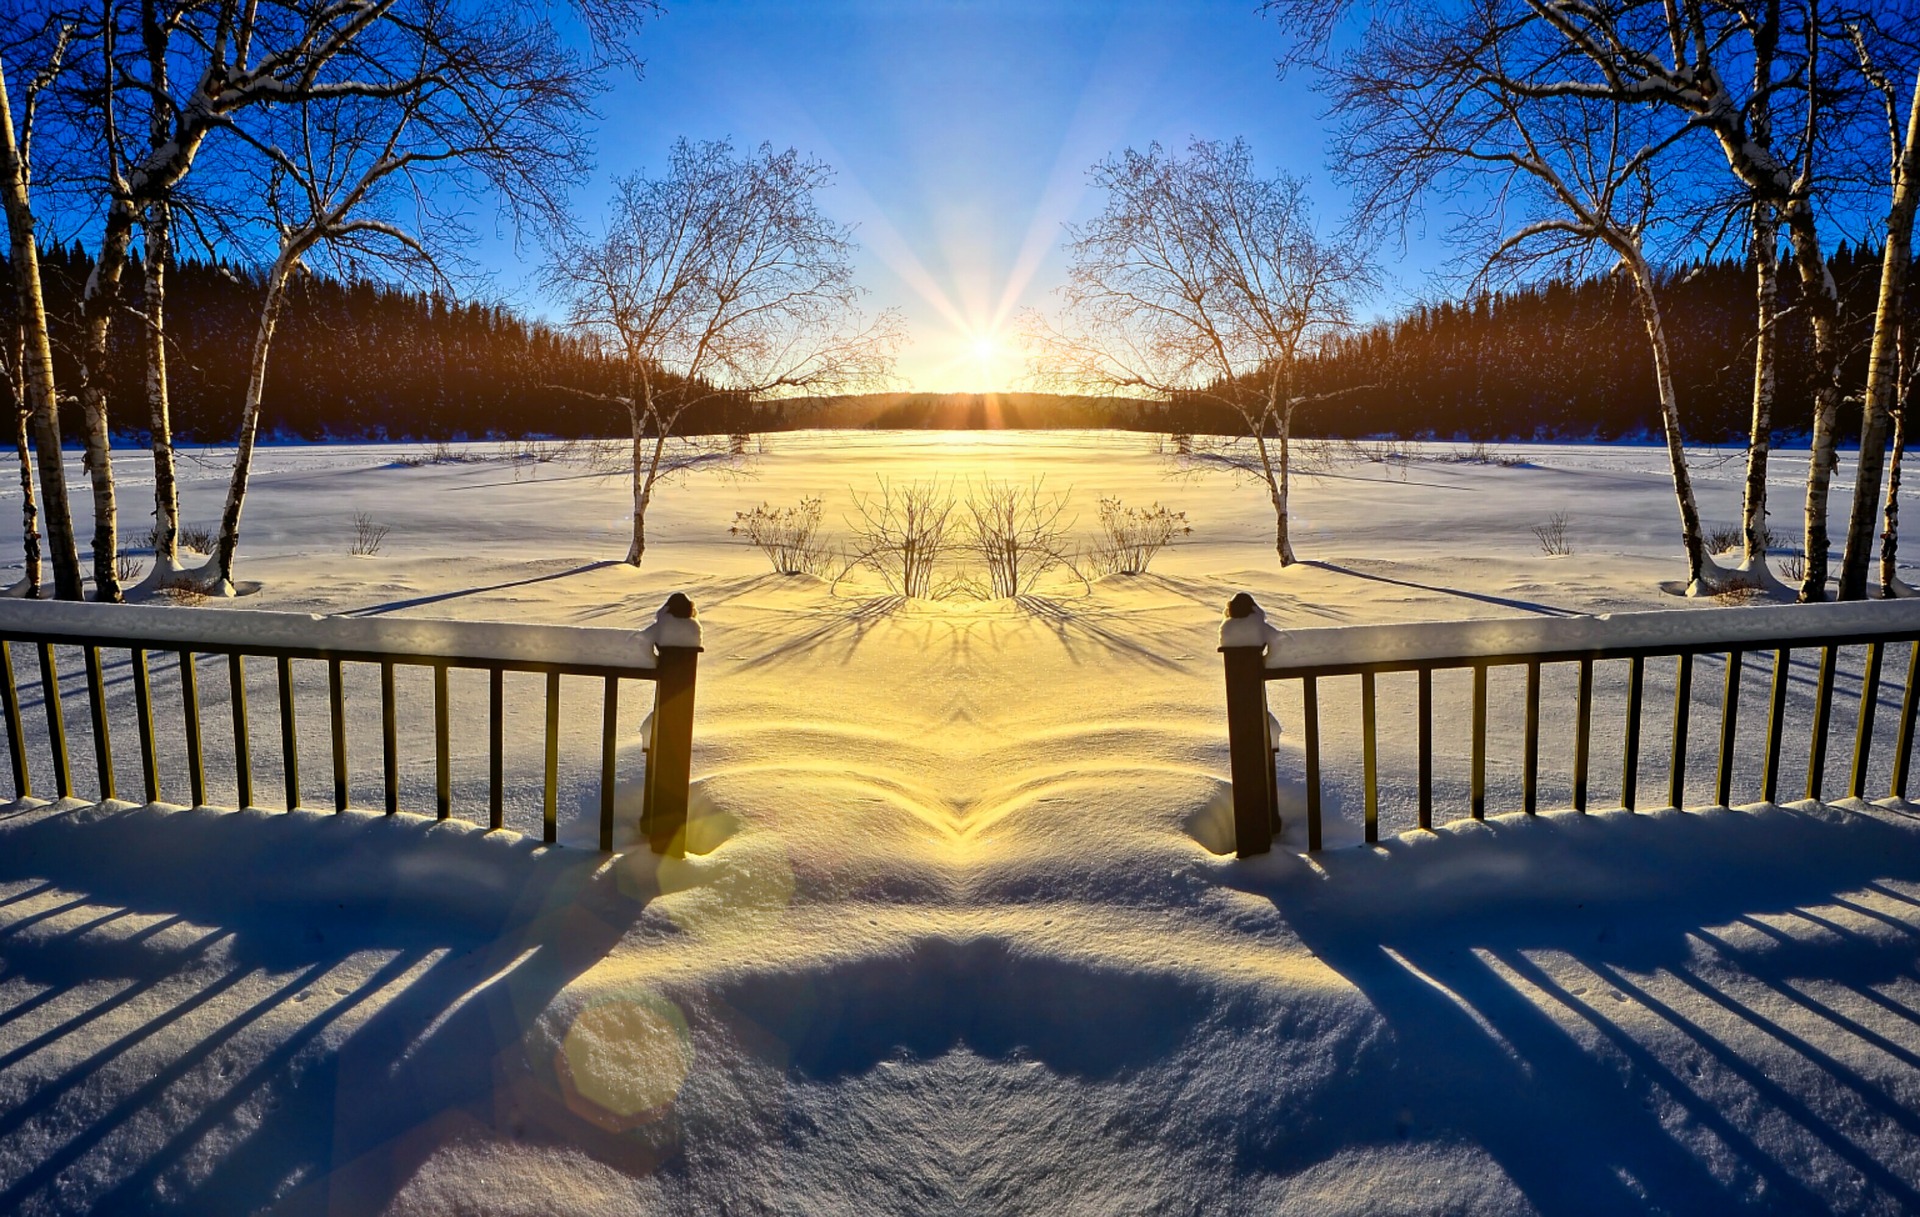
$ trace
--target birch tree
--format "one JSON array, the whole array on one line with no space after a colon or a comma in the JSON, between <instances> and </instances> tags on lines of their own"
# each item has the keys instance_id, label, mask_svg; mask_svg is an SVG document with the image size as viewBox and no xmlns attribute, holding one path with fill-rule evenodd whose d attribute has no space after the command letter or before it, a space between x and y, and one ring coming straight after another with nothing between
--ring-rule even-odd
<instances>
[{"instance_id":1,"label":"birch tree","mask_svg":"<svg viewBox=\"0 0 1920 1217\"><path fill-rule=\"evenodd\" d=\"M1903 28L1886 37L1868 13L1849 23L1848 34L1857 54L1860 70L1881 101L1885 118L1886 160L1888 199L1881 270L1865 390L1858 471L1839 583L1839 599L1864 599L1874 543L1888 434L1904 381L1902 361L1907 281L1913 257L1913 235L1916 207L1920 202L1920 60L1904 42L1912 34ZM1905 64L1890 61L1903 49Z\"/></svg>"},{"instance_id":2,"label":"birch tree","mask_svg":"<svg viewBox=\"0 0 1920 1217\"><path fill-rule=\"evenodd\" d=\"M1524 21L1507 0L1477 0L1472 5L1403 10L1398 21L1370 26L1363 46L1338 70L1332 87L1341 122L1337 153L1364 213L1410 215L1430 195L1485 202L1465 213L1455 232L1490 274L1582 273L1598 258L1610 263L1632 292L1649 340L1653 379L1677 505L1689 595L1711 594L1730 582L1707 555L1685 450L1683 420L1662 311L1656 242L1662 225L1660 185L1671 174L1698 119L1621 105L1567 86L1593 67L1566 50L1558 33Z\"/></svg>"},{"instance_id":3,"label":"birch tree","mask_svg":"<svg viewBox=\"0 0 1920 1217\"><path fill-rule=\"evenodd\" d=\"M1458 10L1483 33L1504 43L1545 43L1560 52L1553 69L1506 81L1516 100L1606 102L1625 107L1666 112L1711 140L1749 215L1758 283L1754 397L1743 530L1745 574L1764 577L1766 470L1777 354L1777 288L1768 256L1784 228L1801 291L1798 304L1812 328L1814 418L1804 517L1806 568L1799 594L1802 600L1825 599L1828 575L1827 511L1844 388L1840 290L1829 271L1816 204L1823 187L1829 118L1837 93L1823 74L1830 52L1820 0L1762 0L1730 4L1715 0L1472 0ZM1298 56L1340 70L1327 48L1340 21L1354 10L1347 0L1268 0L1265 8L1301 33ZM1703 165L1662 176L1671 196L1712 194ZM1391 30L1398 15L1377 15L1373 24ZM1795 122L1781 129L1786 112Z\"/></svg>"},{"instance_id":4,"label":"birch tree","mask_svg":"<svg viewBox=\"0 0 1920 1217\"><path fill-rule=\"evenodd\" d=\"M869 319L859 309L860 290L852 279L852 232L822 213L816 195L831 182L831 169L819 162L765 145L741 154L727 141L693 143L683 139L673 144L664 175L619 179L608 220L600 235L577 234L556 243L544 276L575 331L594 336L617 366L620 392L573 391L623 409L630 427L632 532L626 563L639 567L647 550L646 515L661 482L682 466L674 451L683 421L694 407L724 397L743 402L767 397L842 392L885 384L901 335L900 318L891 310Z\"/></svg>"},{"instance_id":5,"label":"birch tree","mask_svg":"<svg viewBox=\"0 0 1920 1217\"><path fill-rule=\"evenodd\" d=\"M1275 549L1283 567L1297 561L1290 530L1291 437L1295 412L1302 404L1328 396L1300 393L1297 371L1325 342L1351 327L1355 303L1373 284L1373 269L1357 247L1316 233L1303 180L1284 173L1259 177L1245 141L1194 141L1182 155L1157 146L1125 152L1092 168L1091 181L1105 195L1101 213L1087 225L1069 230L1069 271L1057 320L1029 313L1022 326L1035 379L1074 391L1194 398L1219 403L1239 418L1275 516Z\"/></svg>"},{"instance_id":6,"label":"birch tree","mask_svg":"<svg viewBox=\"0 0 1920 1217\"><path fill-rule=\"evenodd\" d=\"M438 274L439 256L457 241L461 228L455 207L491 200L519 218L560 213L565 189L585 168L587 150L581 127L592 90L590 65L567 49L545 21L518 19L506 10L422 5L406 20L369 32L336 67L370 88L318 97L234 125L235 133L260 166L259 193L269 211L276 249L268 267L236 438L237 450L214 552L194 580L208 591L231 596L240 524L266 392L269 352L289 288L311 259L322 252L348 275L412 269Z\"/></svg>"},{"instance_id":7,"label":"birch tree","mask_svg":"<svg viewBox=\"0 0 1920 1217\"><path fill-rule=\"evenodd\" d=\"M26 410L31 414L47 538L58 599L79 600L84 591L67 495L56 384L39 265L36 233L38 220L33 201L33 141L37 101L63 70L72 29L51 21L9 46L0 62L0 203L4 204L9 233L9 259L13 274L21 336L19 370ZM16 126L7 76L14 57L39 67L26 75L21 120Z\"/></svg>"}]
</instances>

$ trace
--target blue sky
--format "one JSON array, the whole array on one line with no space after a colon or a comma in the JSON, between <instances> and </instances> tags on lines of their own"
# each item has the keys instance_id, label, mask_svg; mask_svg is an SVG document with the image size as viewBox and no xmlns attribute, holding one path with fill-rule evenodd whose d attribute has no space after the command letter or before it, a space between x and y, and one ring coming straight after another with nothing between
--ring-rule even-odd
<instances>
[{"instance_id":1,"label":"blue sky","mask_svg":"<svg viewBox=\"0 0 1920 1217\"><path fill-rule=\"evenodd\" d=\"M1339 222L1345 202L1326 170L1321 104L1304 77L1277 78L1280 32L1243 0L668 0L668 13L643 32L644 79L622 81L600 102L599 171L578 202L584 216L596 220L612 176L657 168L676 136L792 145L835 166L839 178L822 201L832 214L857 226L861 247L859 276L873 306L902 308L912 336L900 373L917 390L968 390L1008 387L1019 369L997 338L1022 306L1046 306L1062 275L1061 226L1098 205L1085 188L1087 166L1126 145L1245 136L1262 165L1311 176L1327 226ZM530 272L503 243L488 254L504 288L538 311Z\"/></svg>"}]
</instances>

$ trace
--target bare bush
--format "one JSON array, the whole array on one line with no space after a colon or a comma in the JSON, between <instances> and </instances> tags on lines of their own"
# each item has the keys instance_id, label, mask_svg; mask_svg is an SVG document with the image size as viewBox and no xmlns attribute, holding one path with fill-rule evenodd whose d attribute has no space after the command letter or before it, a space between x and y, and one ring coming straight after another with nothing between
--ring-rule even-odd
<instances>
[{"instance_id":1,"label":"bare bush","mask_svg":"<svg viewBox=\"0 0 1920 1217\"><path fill-rule=\"evenodd\" d=\"M736 514L730 532L735 535L744 535L769 561L777 573L788 575L822 572L828 565L827 549L817 535L822 513L822 499L808 496L794 506L776 508L766 503Z\"/></svg>"},{"instance_id":2,"label":"bare bush","mask_svg":"<svg viewBox=\"0 0 1920 1217\"><path fill-rule=\"evenodd\" d=\"M116 576L123 585L136 582L144 572L144 564L123 549L116 554L115 563Z\"/></svg>"},{"instance_id":3,"label":"bare bush","mask_svg":"<svg viewBox=\"0 0 1920 1217\"><path fill-rule=\"evenodd\" d=\"M1782 578L1790 584L1796 585L1805 579L1806 563L1804 551L1798 547L1791 547L1780 561L1779 567Z\"/></svg>"},{"instance_id":4,"label":"bare bush","mask_svg":"<svg viewBox=\"0 0 1920 1217\"><path fill-rule=\"evenodd\" d=\"M851 560L876 572L895 593L911 598L925 598L935 593L935 577L957 539L956 500L950 485L937 480L897 486L882 478L875 493L852 492L856 518L846 520L852 537Z\"/></svg>"},{"instance_id":5,"label":"bare bush","mask_svg":"<svg viewBox=\"0 0 1920 1217\"><path fill-rule=\"evenodd\" d=\"M355 534L349 552L355 556L373 556L378 554L385 539L390 531L389 526L376 523L369 514L363 512L355 514L354 521Z\"/></svg>"},{"instance_id":6,"label":"bare bush","mask_svg":"<svg viewBox=\"0 0 1920 1217\"><path fill-rule=\"evenodd\" d=\"M1742 548L1744 544L1744 530L1740 525L1715 526L1709 533L1709 552L1719 554ZM1771 529L1762 529L1763 548L1771 549L1777 545L1780 539Z\"/></svg>"},{"instance_id":7,"label":"bare bush","mask_svg":"<svg viewBox=\"0 0 1920 1217\"><path fill-rule=\"evenodd\" d=\"M209 525L183 525L179 529L176 542L178 548L202 554L210 553L213 545L214 528ZM147 530L142 547L156 551L160 538L160 527L156 525Z\"/></svg>"},{"instance_id":8,"label":"bare bush","mask_svg":"<svg viewBox=\"0 0 1920 1217\"><path fill-rule=\"evenodd\" d=\"M1542 552L1550 556L1565 556L1573 553L1567 535L1569 517L1567 512L1554 512L1544 523L1533 526L1532 531L1541 546Z\"/></svg>"},{"instance_id":9,"label":"bare bush","mask_svg":"<svg viewBox=\"0 0 1920 1217\"><path fill-rule=\"evenodd\" d=\"M1094 543L1086 561L1089 575L1145 573L1159 551L1174 543L1176 538L1191 532L1184 512L1176 512L1157 502L1148 507L1127 507L1116 497L1104 497L1098 502L1102 534Z\"/></svg>"},{"instance_id":10,"label":"bare bush","mask_svg":"<svg viewBox=\"0 0 1920 1217\"><path fill-rule=\"evenodd\" d=\"M1068 562L1065 530L1072 522L1062 520L1071 491L1048 492L1041 478L1026 484L988 480L968 484L960 547L983 564L988 579L983 593L993 598L1010 598L1028 594L1042 575Z\"/></svg>"}]
</instances>

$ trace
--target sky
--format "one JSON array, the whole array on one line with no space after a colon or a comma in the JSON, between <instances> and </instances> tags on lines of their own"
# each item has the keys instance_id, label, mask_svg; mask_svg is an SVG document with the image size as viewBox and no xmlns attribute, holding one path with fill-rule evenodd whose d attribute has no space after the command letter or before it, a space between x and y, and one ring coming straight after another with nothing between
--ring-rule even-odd
<instances>
[{"instance_id":1,"label":"sky","mask_svg":"<svg viewBox=\"0 0 1920 1217\"><path fill-rule=\"evenodd\" d=\"M675 137L792 146L835 167L836 183L820 200L828 213L854 226L861 247L856 272L871 308L900 308L910 335L898 369L904 385L920 391L979 391L1019 387L1020 362L1009 337L1019 309L1048 307L1063 276L1062 224L1091 215L1099 203L1086 186L1088 166L1126 147L1245 137L1263 170L1283 169L1311 179L1326 228L1344 218L1345 199L1327 174L1323 104L1304 77L1278 74L1281 32L1245 0L670 0L665 16L647 26L639 40L646 71L638 81L623 77L601 101L597 173L577 201L588 221L599 220L612 177L659 170ZM487 255L503 286L538 311L529 247L501 242ZM1410 267L1388 265L1389 281L1405 280Z\"/></svg>"}]
</instances>

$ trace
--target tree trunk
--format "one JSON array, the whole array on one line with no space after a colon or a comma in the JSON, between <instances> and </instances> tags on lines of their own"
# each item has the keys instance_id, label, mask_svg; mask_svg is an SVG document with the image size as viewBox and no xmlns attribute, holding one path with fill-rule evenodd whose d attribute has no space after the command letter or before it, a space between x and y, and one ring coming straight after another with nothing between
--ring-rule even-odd
<instances>
[{"instance_id":1,"label":"tree trunk","mask_svg":"<svg viewBox=\"0 0 1920 1217\"><path fill-rule=\"evenodd\" d=\"M91 484L94 513L93 535L95 599L115 603L122 599L116 572L117 545L117 506L111 459L109 414L106 387L109 338L113 313L118 303L119 288L132 237L133 210L121 199L109 206L105 236L83 291L82 308L86 328L80 378L80 397L86 465Z\"/></svg>"},{"instance_id":2,"label":"tree trunk","mask_svg":"<svg viewBox=\"0 0 1920 1217\"><path fill-rule=\"evenodd\" d=\"M1902 356L1898 398L1892 419L1892 450L1888 465L1888 485L1884 508L1880 555L1879 584L1882 598L1891 598L1898 594L1899 585L1897 561L1899 498L1906 435L1904 421L1909 403L1905 370L1904 325L1901 340L1897 345Z\"/></svg>"},{"instance_id":3,"label":"tree trunk","mask_svg":"<svg viewBox=\"0 0 1920 1217\"><path fill-rule=\"evenodd\" d=\"M1279 444L1279 473L1275 494L1277 550L1283 568L1294 564L1298 561L1290 538L1290 433L1292 408L1289 404L1280 411Z\"/></svg>"},{"instance_id":4,"label":"tree trunk","mask_svg":"<svg viewBox=\"0 0 1920 1217\"><path fill-rule=\"evenodd\" d=\"M1839 599L1864 600L1876 512L1879 503L1888 425L1899 383L1898 343L1904 312L1904 298L1911 251L1916 203L1920 203L1920 83L1917 79L1910 102L1905 139L1893 169L1893 185L1871 349L1861 434L1859 464L1840 578Z\"/></svg>"},{"instance_id":5,"label":"tree trunk","mask_svg":"<svg viewBox=\"0 0 1920 1217\"><path fill-rule=\"evenodd\" d=\"M1839 289L1821 252L1811 204L1803 199L1788 205L1783 212L1802 288L1803 302L1814 336L1813 366L1814 404L1812 439L1805 504L1805 572L1798 598L1804 603L1826 600L1829 540L1827 519L1830 483L1837 462L1836 432L1843 394L1840 378Z\"/></svg>"},{"instance_id":6,"label":"tree trunk","mask_svg":"<svg viewBox=\"0 0 1920 1217\"><path fill-rule=\"evenodd\" d=\"M26 397L32 411L48 547L53 562L56 597L65 600L82 600L83 588L64 475L58 405L52 359L25 167L21 161L3 70L0 70L0 185L9 228L11 262L18 296L18 314L24 331L25 359L22 368Z\"/></svg>"},{"instance_id":7,"label":"tree trunk","mask_svg":"<svg viewBox=\"0 0 1920 1217\"><path fill-rule=\"evenodd\" d=\"M233 562L258 425L270 346L286 286L300 256L283 251L270 270L250 363L249 378L238 437L236 455L214 554L202 576L203 585L220 594L231 595Z\"/></svg>"},{"instance_id":8,"label":"tree trunk","mask_svg":"<svg viewBox=\"0 0 1920 1217\"><path fill-rule=\"evenodd\" d=\"M625 560L627 564L636 568L641 566L645 550L645 516L650 496L651 475L645 460L645 415L638 408L629 407L632 441L632 482L633 532L629 551ZM655 464L658 460L658 447L665 442L663 434L656 443Z\"/></svg>"},{"instance_id":9,"label":"tree trunk","mask_svg":"<svg viewBox=\"0 0 1920 1217\"><path fill-rule=\"evenodd\" d=\"M1752 224L1756 269L1757 322L1752 406L1743 508L1743 565L1747 571L1770 577L1767 562L1767 472L1776 378L1776 324L1778 312L1778 220L1771 202L1756 200L1752 206Z\"/></svg>"},{"instance_id":10,"label":"tree trunk","mask_svg":"<svg viewBox=\"0 0 1920 1217\"><path fill-rule=\"evenodd\" d=\"M37 506L34 490L29 431L30 412L27 406L23 373L25 350L24 327L16 327L13 357L12 391L16 418L15 436L23 502L22 514L23 564L26 598L38 598L41 589L42 569Z\"/></svg>"},{"instance_id":11,"label":"tree trunk","mask_svg":"<svg viewBox=\"0 0 1920 1217\"><path fill-rule=\"evenodd\" d=\"M147 390L154 475L154 585L163 586L178 577L178 495L172 444L164 320L165 278L171 255L170 204L164 196L151 200L146 209L143 228L147 338ZM155 0L144 0L142 7L142 32L153 99L149 112L149 159L161 154L174 139L173 112L168 100L168 26L161 20Z\"/></svg>"},{"instance_id":12,"label":"tree trunk","mask_svg":"<svg viewBox=\"0 0 1920 1217\"><path fill-rule=\"evenodd\" d=\"M170 254L170 213L168 204L157 201L148 208L144 236L146 277L147 366L146 371L154 478L154 584L161 587L179 574L178 549L179 515L178 494L171 434L169 390L164 327L165 277Z\"/></svg>"},{"instance_id":13,"label":"tree trunk","mask_svg":"<svg viewBox=\"0 0 1920 1217\"><path fill-rule=\"evenodd\" d=\"M1707 563L1703 533L1684 448L1677 397L1672 378L1670 353L1662 319L1654 292L1652 270L1641 260L1634 260L1633 269L1637 296L1652 347L1658 392L1674 487L1680 514L1688 570L1687 593L1691 597L1711 590L1705 580Z\"/></svg>"}]
</instances>

